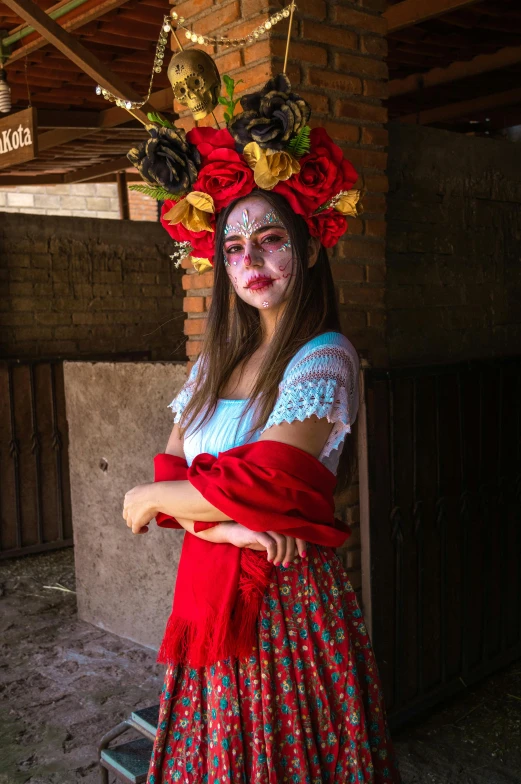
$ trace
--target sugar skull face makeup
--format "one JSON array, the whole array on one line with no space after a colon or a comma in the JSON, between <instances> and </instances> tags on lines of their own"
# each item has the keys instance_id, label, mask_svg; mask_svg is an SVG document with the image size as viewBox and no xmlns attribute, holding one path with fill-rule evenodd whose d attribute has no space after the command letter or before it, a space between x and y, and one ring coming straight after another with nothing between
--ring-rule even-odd
<instances>
[{"instance_id":1,"label":"sugar skull face makeup","mask_svg":"<svg viewBox=\"0 0 521 784\"><path fill-rule=\"evenodd\" d=\"M237 295L242 299L255 307L264 309L280 305L287 297L294 273L293 252L288 232L281 218L270 204L261 196L256 195L241 200L231 212L224 230L224 244L223 249L224 263L231 282Z\"/></svg>"}]
</instances>

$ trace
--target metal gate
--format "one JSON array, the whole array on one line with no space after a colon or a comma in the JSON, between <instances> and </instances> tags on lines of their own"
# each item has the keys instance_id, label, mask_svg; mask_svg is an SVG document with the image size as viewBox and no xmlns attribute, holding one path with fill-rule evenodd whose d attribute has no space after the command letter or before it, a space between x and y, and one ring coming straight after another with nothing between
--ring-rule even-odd
<instances>
[{"instance_id":1,"label":"metal gate","mask_svg":"<svg viewBox=\"0 0 521 784\"><path fill-rule=\"evenodd\" d=\"M63 365L61 361L36 361L2 361L0 365L0 558L48 550L72 544L72 532L68 456L68 439L63 378Z\"/></svg>"},{"instance_id":2,"label":"metal gate","mask_svg":"<svg viewBox=\"0 0 521 784\"><path fill-rule=\"evenodd\" d=\"M473 361L454 365L365 371L367 417L371 584L372 638L383 682L391 726L397 727L419 712L521 655L521 425L521 357Z\"/></svg>"}]
</instances>

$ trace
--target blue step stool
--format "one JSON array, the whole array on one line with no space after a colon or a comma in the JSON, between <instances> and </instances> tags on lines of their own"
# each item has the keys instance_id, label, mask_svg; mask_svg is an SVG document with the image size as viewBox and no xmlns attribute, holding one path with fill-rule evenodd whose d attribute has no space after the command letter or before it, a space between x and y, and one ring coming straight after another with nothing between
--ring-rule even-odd
<instances>
[{"instance_id":1,"label":"blue step stool","mask_svg":"<svg viewBox=\"0 0 521 784\"><path fill-rule=\"evenodd\" d=\"M159 705L132 711L129 718L125 720L108 732L102 739L99 746L99 760L101 780L102 784L109 784L109 772L113 773L118 779L131 784L141 784L146 781L159 715ZM130 729L137 731L142 737L110 747L110 743L125 733Z\"/></svg>"}]
</instances>

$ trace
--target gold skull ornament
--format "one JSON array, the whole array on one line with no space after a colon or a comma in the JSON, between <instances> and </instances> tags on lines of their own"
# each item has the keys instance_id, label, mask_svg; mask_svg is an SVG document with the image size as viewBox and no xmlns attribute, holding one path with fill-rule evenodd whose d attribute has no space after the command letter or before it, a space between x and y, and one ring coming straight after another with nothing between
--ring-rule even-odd
<instances>
[{"instance_id":1,"label":"gold skull ornament","mask_svg":"<svg viewBox=\"0 0 521 784\"><path fill-rule=\"evenodd\" d=\"M210 114L217 106L221 88L221 81L219 72L213 59L203 51L193 49L180 52L173 56L168 68L168 77L172 85L174 96L177 101L191 110L194 120L200 120Z\"/></svg>"}]
</instances>

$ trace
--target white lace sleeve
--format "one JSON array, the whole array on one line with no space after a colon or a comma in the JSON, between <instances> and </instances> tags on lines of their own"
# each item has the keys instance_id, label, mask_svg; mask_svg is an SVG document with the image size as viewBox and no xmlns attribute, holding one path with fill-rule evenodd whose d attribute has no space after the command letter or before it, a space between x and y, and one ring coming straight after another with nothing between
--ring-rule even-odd
<instances>
[{"instance_id":1,"label":"white lace sleeve","mask_svg":"<svg viewBox=\"0 0 521 784\"><path fill-rule=\"evenodd\" d=\"M339 334L335 344L330 343L312 347L302 355L301 351L289 365L279 386L279 395L274 408L263 430L283 422L302 421L314 414L319 418L325 418L334 425L320 457L326 457L342 443L356 418L358 407L358 381L359 361L356 351L350 342Z\"/></svg>"},{"instance_id":2,"label":"white lace sleeve","mask_svg":"<svg viewBox=\"0 0 521 784\"><path fill-rule=\"evenodd\" d=\"M198 370L200 363L199 357L198 359L194 364L190 373L186 381L181 389L176 396L168 406L174 413L174 424L179 422L182 414L192 395L195 389Z\"/></svg>"}]
</instances>

